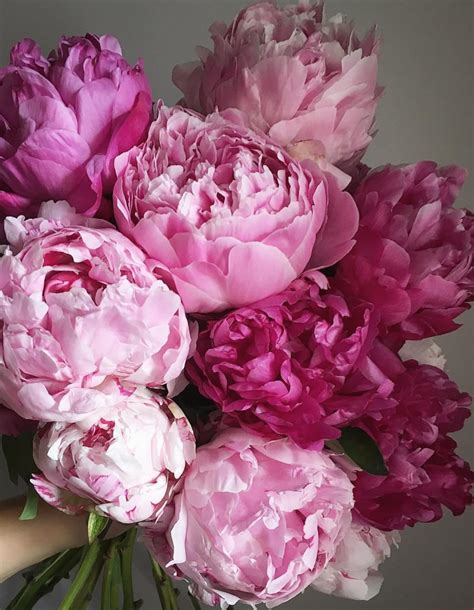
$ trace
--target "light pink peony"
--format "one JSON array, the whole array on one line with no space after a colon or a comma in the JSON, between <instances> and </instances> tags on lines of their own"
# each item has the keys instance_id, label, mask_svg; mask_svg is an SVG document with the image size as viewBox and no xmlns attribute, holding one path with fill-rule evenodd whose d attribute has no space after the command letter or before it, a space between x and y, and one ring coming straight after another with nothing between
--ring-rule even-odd
<instances>
[{"instance_id":1,"label":"light pink peony","mask_svg":"<svg viewBox=\"0 0 474 610\"><path fill-rule=\"evenodd\" d=\"M328 565L312 584L313 588L320 592L340 597L364 601L368 601L378 594L383 582L383 577L378 570L381 563L390 556L392 545L398 546L400 538L399 532L384 532L354 519L350 528L337 547L336 552Z\"/></svg>"},{"instance_id":2,"label":"light pink peony","mask_svg":"<svg viewBox=\"0 0 474 610\"><path fill-rule=\"evenodd\" d=\"M32 482L39 495L52 506L69 514L78 514L86 510L94 510L122 523L133 523L158 520L175 491L186 468L195 457L195 443L191 426L177 405L143 388L130 391L121 388L121 393L110 407L89 415L86 419L76 423L61 422L42 425L36 435L34 445L34 459L42 474L33 476Z\"/></svg>"},{"instance_id":3,"label":"light pink peony","mask_svg":"<svg viewBox=\"0 0 474 610\"><path fill-rule=\"evenodd\" d=\"M417 164L397 167L388 166L372 171L360 184L354 195L360 212L360 228L356 237L356 245L340 264L337 273L337 282L344 293L353 294L372 303L381 314L384 325L400 339L419 339L449 332L458 326L453 320L468 307L466 302L471 299L474 291L474 272L472 264L474 233L473 215L468 211L453 208L453 203L465 179L465 171L454 166L441 168L430 162L421 162Z\"/></svg>"},{"instance_id":4,"label":"light pink peony","mask_svg":"<svg viewBox=\"0 0 474 610\"><path fill-rule=\"evenodd\" d=\"M67 204L51 203L42 208L41 213L48 217L50 211L53 219L8 219L7 234L15 245L16 255L9 249L0 261L0 319L2 323L0 347L0 391L3 403L23 417L46 421L76 420L90 412L103 406L112 399L106 387L111 376L134 384L158 387L175 379L182 372L190 347L190 330L180 299L148 269L144 255L133 243L104 221L88 220L89 226L81 226Z\"/></svg>"},{"instance_id":5,"label":"light pink peony","mask_svg":"<svg viewBox=\"0 0 474 610\"><path fill-rule=\"evenodd\" d=\"M213 50L198 48L199 61L175 67L173 74L174 83L184 92L183 104L204 113L233 108L241 109L248 117L253 127L263 130L298 158L311 158L321 163L325 169L329 163L352 172L372 139L374 119L380 89L377 85L378 52L379 42L373 29L361 42L356 36L353 23L340 14L328 20L323 19L323 2L311 4L307 2L279 8L269 2L261 2L241 11L229 27L219 22L210 27L214 46Z\"/></svg>"},{"instance_id":6,"label":"light pink peony","mask_svg":"<svg viewBox=\"0 0 474 610\"><path fill-rule=\"evenodd\" d=\"M351 246L350 241L357 226L357 211L351 196L339 191L331 178L326 179L313 163L300 164L294 161L281 149L245 127L238 114L214 115L204 118L179 108L167 108L161 104L156 121L151 126L147 142L119 159L122 172L114 192L115 217L121 230L170 273L187 311L205 313L249 304L286 288L304 269L312 256L312 265L325 266L334 262L334 255L343 256ZM346 243L341 243L341 231L346 237Z\"/></svg>"},{"instance_id":7,"label":"light pink peony","mask_svg":"<svg viewBox=\"0 0 474 610\"><path fill-rule=\"evenodd\" d=\"M116 39L110 36L99 37L89 34L84 37L62 38L57 49L46 59L35 41L26 39L14 46L11 52L10 64L0 72L0 213L3 217L18 214L36 215L41 202L51 199L57 200L66 199L79 211L91 215L95 214L106 197L110 197L115 179L114 158L143 140L151 118L152 103L150 86L140 63L132 67L122 56L120 45Z\"/></svg>"},{"instance_id":8,"label":"light pink peony","mask_svg":"<svg viewBox=\"0 0 474 610\"><path fill-rule=\"evenodd\" d=\"M470 490L474 477L468 464L455 454L456 444L449 434L462 428L464 421L470 414L470 395L460 392L455 384L442 370L426 365L419 365L412 360L405 363L406 371L397 378L391 397L394 403L390 408L364 416L353 424L363 429L375 440L383 455L389 472L388 476L375 476L358 470L354 483L355 489L356 511L369 523L383 530L401 529L419 522L429 522L441 519L443 504L456 515L461 514L472 501Z\"/></svg>"},{"instance_id":9,"label":"light pink peony","mask_svg":"<svg viewBox=\"0 0 474 610\"><path fill-rule=\"evenodd\" d=\"M182 490L174 498L175 513L169 528L163 533L161 529L147 529L145 536L149 548L158 561L175 576L192 582L191 591L208 604L226 606L240 600L250 605L263 602L270 608L289 600L305 589L326 567L349 526L351 518L352 486L346 475L323 453L308 451L299 448L286 438L273 441L241 430L229 429L198 450L195 460L185 476Z\"/></svg>"},{"instance_id":10,"label":"light pink peony","mask_svg":"<svg viewBox=\"0 0 474 610\"><path fill-rule=\"evenodd\" d=\"M294 281L287 290L251 306L238 309L217 320L209 322L199 335L196 352L187 365L186 373L202 394L216 403L222 410L238 419L240 423L258 429L266 428L278 434L288 436L302 447L321 447L323 440L339 437L341 427L359 415L360 401L348 399L343 406L332 407L330 401L344 384L347 376L359 367L368 366L367 356L376 335L378 318L373 316L371 306L356 300L348 301L339 293L330 290L321 290L312 277Z\"/></svg>"},{"instance_id":11,"label":"light pink peony","mask_svg":"<svg viewBox=\"0 0 474 610\"><path fill-rule=\"evenodd\" d=\"M429 338L421 341L407 341L400 350L399 353L400 358L404 361L411 360L415 360L420 364L425 364L437 367L442 370L445 370L446 363L447 361L439 345Z\"/></svg>"}]
</instances>

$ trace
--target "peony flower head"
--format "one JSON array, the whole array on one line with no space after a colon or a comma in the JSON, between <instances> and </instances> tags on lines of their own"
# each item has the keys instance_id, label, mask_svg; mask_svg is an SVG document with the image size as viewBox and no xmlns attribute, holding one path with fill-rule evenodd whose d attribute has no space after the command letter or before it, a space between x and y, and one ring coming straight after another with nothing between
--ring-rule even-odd
<instances>
[{"instance_id":1,"label":"peony flower head","mask_svg":"<svg viewBox=\"0 0 474 610\"><path fill-rule=\"evenodd\" d=\"M177 378L184 367L191 343L189 326L179 297L149 270L144 255L133 243L104 221L86 220L87 227L77 223L77 217L66 204L51 203L40 210L46 217L52 209L52 219L39 218L28 221L13 218L7 224L7 232L15 246L15 253L8 249L0 261L0 391L3 403L23 417L46 421L75 420L108 403L110 392L104 388L112 377L135 384L158 387ZM64 209L63 220L58 219L58 209Z\"/></svg>"},{"instance_id":2,"label":"peony flower head","mask_svg":"<svg viewBox=\"0 0 474 610\"><path fill-rule=\"evenodd\" d=\"M277 143L286 147L297 158L312 158L325 166L334 165L348 172L354 169L372 139L375 113L381 89L377 86L378 52L379 42L373 29L361 42L354 31L354 24L340 14L328 20L324 19L322 2L304 2L279 8L270 2L260 2L241 11L229 26L217 22L210 29L213 41L213 50L198 48L199 61L177 66L173 73L173 80L185 95L181 103L199 112L210 113L217 109L237 108L245 113L254 128L265 131Z\"/></svg>"},{"instance_id":3,"label":"peony flower head","mask_svg":"<svg viewBox=\"0 0 474 610\"><path fill-rule=\"evenodd\" d=\"M114 160L117 155L128 150L143 139L151 119L152 100L150 87L140 62L133 67L124 59L118 41L112 36L96 36L89 34L84 37L62 38L57 49L46 59L35 41L27 39L14 46L11 52L10 64L0 72L0 212L2 216L25 214L35 216L42 201L67 199L77 210L90 216L95 214L105 199L110 196L115 179Z\"/></svg>"},{"instance_id":4,"label":"peony flower head","mask_svg":"<svg viewBox=\"0 0 474 610\"><path fill-rule=\"evenodd\" d=\"M399 352L399 356L403 361L414 360L421 364L431 365L445 371L446 362L447 361L440 346L431 339L423 339L425 340L413 341L406 341Z\"/></svg>"},{"instance_id":5,"label":"peony flower head","mask_svg":"<svg viewBox=\"0 0 474 610\"><path fill-rule=\"evenodd\" d=\"M242 430L230 429L223 432L208 444L199 448L195 460L185 476L182 490L174 498L174 517L167 529L147 529L145 536L150 552L175 576L192 582L191 590L208 604L225 606L240 601L252 605L262 602L272 607L289 600L302 591L324 570L350 525L352 500L352 486L346 475L323 453L303 450L287 439L270 440Z\"/></svg>"},{"instance_id":6,"label":"peony flower head","mask_svg":"<svg viewBox=\"0 0 474 610\"><path fill-rule=\"evenodd\" d=\"M284 289L302 272L312 256L312 266L331 264L351 247L351 240L357 224L357 212L352 198L346 193L342 193L319 172L314 164L294 162L284 151L244 126L235 113L204 118L177 107L171 109L161 105L146 142L120 159L121 174L114 191L115 216L120 229L169 272L188 312L208 313L248 304ZM341 244L341 232L348 237ZM328 210L332 205L338 213Z\"/></svg>"},{"instance_id":7,"label":"peony flower head","mask_svg":"<svg viewBox=\"0 0 474 610\"><path fill-rule=\"evenodd\" d=\"M360 213L360 227L356 237L356 245L338 266L337 283L345 293L353 294L372 303L380 313L385 327L401 339L420 339L448 332L456 328L455 318L467 308L467 301L471 299L474 291L474 272L472 262L474 235L474 218L469 211L453 208L453 203L465 179L465 171L456 167L437 167L433 162L421 162L416 164L398 167L386 166L373 171L364 178L354 194Z\"/></svg>"},{"instance_id":8,"label":"peony flower head","mask_svg":"<svg viewBox=\"0 0 474 610\"><path fill-rule=\"evenodd\" d=\"M348 531L337 547L336 552L328 565L311 585L317 591L339 597L364 601L368 601L378 594L383 582L383 577L379 571L379 566L391 553L391 547L399 544L400 536L398 532L383 532L354 518Z\"/></svg>"},{"instance_id":9,"label":"peony flower head","mask_svg":"<svg viewBox=\"0 0 474 610\"><path fill-rule=\"evenodd\" d=\"M43 474L33 476L32 482L40 497L56 508L70 514L79 514L87 510L94 510L122 523L135 523L159 519L180 483L180 479L195 455L195 443L191 426L177 405L143 388L129 390L123 387L111 406L93 414L77 423L57 422L40 426L35 438L34 447L34 461Z\"/></svg>"},{"instance_id":10,"label":"peony flower head","mask_svg":"<svg viewBox=\"0 0 474 610\"><path fill-rule=\"evenodd\" d=\"M248 307L240 308L217 320L210 321L200 334L193 359L188 362L186 373L202 394L216 403L222 411L238 419L241 424L287 436L303 447L321 446L323 440L339 437L340 427L359 415L359 403L348 398L344 407L338 403L334 409L330 401L344 384L347 376L365 362L377 331L377 318L373 316L371 306L356 300L348 302L341 293L321 289L313 278L307 277L293 282L287 290Z\"/></svg>"},{"instance_id":11,"label":"peony flower head","mask_svg":"<svg viewBox=\"0 0 474 610\"><path fill-rule=\"evenodd\" d=\"M455 454L456 442L448 435L461 429L469 414L470 396L459 391L455 383L441 370L429 365L420 365L412 360L405 363L406 371L396 379L392 395L394 402L390 408L361 417L354 425L362 428L375 440L385 460L389 474L385 476L374 476L359 470L354 481L356 503L355 508L365 521L382 530L400 529L417 523L434 521L441 518L443 504L456 515L461 514L472 499L470 491L474 476L466 462Z\"/></svg>"}]
</instances>

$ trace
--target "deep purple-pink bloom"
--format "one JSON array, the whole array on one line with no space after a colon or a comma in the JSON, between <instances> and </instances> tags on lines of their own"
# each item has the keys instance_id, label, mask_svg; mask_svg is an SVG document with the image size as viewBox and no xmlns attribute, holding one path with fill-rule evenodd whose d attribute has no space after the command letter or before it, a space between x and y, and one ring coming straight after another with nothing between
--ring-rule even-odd
<instances>
[{"instance_id":1,"label":"deep purple-pink bloom","mask_svg":"<svg viewBox=\"0 0 474 610\"><path fill-rule=\"evenodd\" d=\"M25 432L33 431L36 426L36 422L24 419L11 410L0 405L0 435L5 436L18 436Z\"/></svg>"},{"instance_id":2,"label":"deep purple-pink bloom","mask_svg":"<svg viewBox=\"0 0 474 610\"><path fill-rule=\"evenodd\" d=\"M257 134L246 127L239 113L212 114L206 118L177 107L171 108L160 105L157 118L150 129L147 141L119 159L121 174L114 190L114 211L119 228L170 273L187 312L206 313L246 305L285 289L304 269L311 259L311 266L328 266L340 259L352 246L352 238L358 225L358 214L351 196L340 191L332 176L325 177L312 162L299 163L261 134Z\"/></svg>"},{"instance_id":3,"label":"deep purple-pink bloom","mask_svg":"<svg viewBox=\"0 0 474 610\"><path fill-rule=\"evenodd\" d=\"M388 476L375 476L359 470L354 481L356 503L355 508L366 521L383 530L401 529L422 522L436 521L442 517L442 506L446 506L456 515L461 514L472 501L470 490L474 478L468 464L455 454L456 442L448 435L462 428L464 421L470 414L469 407L471 400L468 394L460 392L454 382L440 369L427 365L419 365L413 360L406 363L406 371L396 380L392 396L395 402L392 407L375 414L366 415L354 423L370 434L381 450L389 472Z\"/></svg>"},{"instance_id":4,"label":"deep purple-pink bloom","mask_svg":"<svg viewBox=\"0 0 474 610\"><path fill-rule=\"evenodd\" d=\"M360 227L356 237L356 245L340 264L337 273L337 283L344 292L371 302L380 313L385 327L402 339L419 339L448 332L456 328L455 318L466 309L474 291L474 271L472 263L474 232L473 215L468 210L454 209L453 204L465 179L465 171L455 166L440 167L429 161L405 166L387 166L374 170L364 178L354 194L360 213Z\"/></svg>"},{"instance_id":5,"label":"deep purple-pink bloom","mask_svg":"<svg viewBox=\"0 0 474 610\"><path fill-rule=\"evenodd\" d=\"M110 197L115 179L114 160L117 155L128 150L143 139L151 119L152 100L150 87L140 62L133 67L123 58L118 40L111 36L97 36L89 34L84 37L62 38L57 49L45 58L35 41L27 39L14 46L11 52L10 64L0 72L0 214L4 216L22 214L35 215L41 202L49 200L66 200L82 213L93 216Z\"/></svg>"},{"instance_id":6,"label":"deep purple-pink bloom","mask_svg":"<svg viewBox=\"0 0 474 610\"><path fill-rule=\"evenodd\" d=\"M378 318L374 317L371 305L355 300L347 301L342 294L329 290L321 290L312 278L298 279L285 291L251 306L238 309L217 320L209 322L199 335L196 352L187 365L186 373L202 394L212 400L225 412L237 418L241 424L256 428L267 427L275 433L288 436L302 446L320 446L323 439L336 438L340 433L339 428L359 415L362 402L359 396L352 401L350 395L342 405L337 401L333 407L334 396L345 384L346 377L359 368L370 366L367 356L376 336Z\"/></svg>"},{"instance_id":7,"label":"deep purple-pink bloom","mask_svg":"<svg viewBox=\"0 0 474 610\"><path fill-rule=\"evenodd\" d=\"M273 607L291 599L304 590L327 566L348 529L351 521L352 486L346 474L324 453L301 449L288 439L269 440L244 430L230 429L221 433L210 443L199 448L194 461L184 478L183 489L174 498L174 513L169 527L147 528L145 536L149 549L161 565L165 566L173 576L191 581L191 591L208 604L225 607L240 600L250 605L261 603Z\"/></svg>"},{"instance_id":8,"label":"deep purple-pink bloom","mask_svg":"<svg viewBox=\"0 0 474 610\"><path fill-rule=\"evenodd\" d=\"M378 50L379 42L373 29L362 42L357 37L353 24L340 14L328 20L324 19L322 2L304 2L279 8L270 2L260 2L241 11L228 27L222 23L215 23L210 29L214 45L213 50L198 47L199 61L177 66L173 73L173 81L184 93L183 104L204 113L233 108L242 109L254 127L264 131L298 158L312 158L324 166L335 165L346 171L352 171L372 139L374 118L380 89L377 85Z\"/></svg>"},{"instance_id":9,"label":"deep purple-pink bloom","mask_svg":"<svg viewBox=\"0 0 474 610\"><path fill-rule=\"evenodd\" d=\"M107 222L80 217L64 202L49 202L39 212L46 217L27 220L21 217L6 219L6 233L12 244L0 260L0 388L1 402L25 418L47 421L75 421L113 401L108 382L113 377L133 384L159 387L176 379L183 369L191 344L189 325L179 297L152 273L141 250Z\"/></svg>"},{"instance_id":10,"label":"deep purple-pink bloom","mask_svg":"<svg viewBox=\"0 0 474 610\"><path fill-rule=\"evenodd\" d=\"M39 495L52 506L69 514L79 514L85 511L95 510L122 523L134 523L159 519L180 483L180 479L195 455L195 441L191 426L176 404L143 388L122 389L108 408L93 413L78 423L58 422L41 426L36 435L34 445L34 459L42 474L33 476L32 482Z\"/></svg>"}]
</instances>

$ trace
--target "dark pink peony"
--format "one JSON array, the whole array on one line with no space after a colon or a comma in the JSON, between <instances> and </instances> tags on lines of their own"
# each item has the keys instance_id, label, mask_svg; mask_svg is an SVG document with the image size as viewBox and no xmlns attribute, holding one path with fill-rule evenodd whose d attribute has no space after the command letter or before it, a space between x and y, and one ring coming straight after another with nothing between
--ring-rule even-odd
<instances>
[{"instance_id":1,"label":"dark pink peony","mask_svg":"<svg viewBox=\"0 0 474 610\"><path fill-rule=\"evenodd\" d=\"M464 421L469 415L470 396L460 392L454 382L441 370L428 365L419 365L413 360L406 363L406 371L396 379L392 397L396 402L394 406L376 414L366 415L354 424L366 430L377 443L385 459L389 472L388 476L375 476L359 471L354 482L356 503L356 509L367 522L383 530L401 529L419 522L428 522L441 519L443 505L459 515L471 501L470 487L474 478L468 464L455 454L456 444L449 434L462 428Z\"/></svg>"},{"instance_id":2,"label":"dark pink peony","mask_svg":"<svg viewBox=\"0 0 474 610\"><path fill-rule=\"evenodd\" d=\"M243 123L241 113L230 112L203 117L178 107L170 108L160 105L156 121L152 125L145 143L120 158L121 174L114 190L114 211L119 228L164 268L168 270L188 312L207 313L247 305L285 289L305 268L310 261L313 268L332 265L350 250L358 222L357 210L351 196L340 191L332 176L325 177L312 162L299 163L263 135L252 131Z\"/></svg>"},{"instance_id":3,"label":"dark pink peony","mask_svg":"<svg viewBox=\"0 0 474 610\"><path fill-rule=\"evenodd\" d=\"M84 37L62 38L57 49L46 59L35 41L27 39L14 46L11 52L10 64L0 72L0 214L4 216L22 214L35 215L42 200L66 200L80 212L93 216L104 202L103 197L110 197L115 178L114 159L118 154L128 150L142 140L151 119L152 104L150 86L140 63L132 67L122 56L120 45L114 37L88 35Z\"/></svg>"},{"instance_id":4,"label":"dark pink peony","mask_svg":"<svg viewBox=\"0 0 474 610\"><path fill-rule=\"evenodd\" d=\"M288 436L303 447L320 446L322 440L339 436L339 427L359 415L360 400L346 400L344 406L332 407L330 403L335 394L344 384L346 377L358 367L367 366L367 353L372 346L377 329L377 320L373 315L371 306L358 301L348 301L339 293L321 290L312 278L296 280L288 290L248 307L241 308L216 321L211 321L200 334L194 359L189 361L186 372L191 381L197 385L201 393L216 403L223 411L236 417L241 423L258 429L267 428L277 434Z\"/></svg>"},{"instance_id":5,"label":"dark pink peony","mask_svg":"<svg viewBox=\"0 0 474 610\"><path fill-rule=\"evenodd\" d=\"M198 48L199 61L175 67L173 81L184 93L183 104L204 113L236 107L247 115L253 127L264 131L298 158L313 158L325 167L335 165L348 172L354 168L372 139L374 118L380 89L377 85L378 50L379 42L373 29L362 42L357 37L353 24L340 14L325 21L322 1L312 4L308 1L280 8L269 2L260 2L241 11L229 26L217 22L210 29L213 41L213 50Z\"/></svg>"},{"instance_id":6,"label":"dark pink peony","mask_svg":"<svg viewBox=\"0 0 474 610\"><path fill-rule=\"evenodd\" d=\"M360 227L356 237L357 244L339 265L336 282L343 291L373 303L381 315L383 324L402 339L419 339L448 332L456 328L455 318L466 309L474 290L474 274L472 263L474 232L473 216L469 211L454 208L453 203L465 179L465 171L455 166L438 167L433 162L421 162L416 164L398 167L388 166L372 171L362 181L354 195L360 212Z\"/></svg>"}]
</instances>

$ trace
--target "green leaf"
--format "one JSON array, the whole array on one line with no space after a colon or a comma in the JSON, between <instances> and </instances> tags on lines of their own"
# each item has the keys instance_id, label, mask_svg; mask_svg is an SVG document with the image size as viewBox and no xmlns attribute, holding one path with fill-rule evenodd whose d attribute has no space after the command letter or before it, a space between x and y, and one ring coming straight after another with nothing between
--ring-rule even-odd
<instances>
[{"instance_id":1,"label":"green leaf","mask_svg":"<svg viewBox=\"0 0 474 610\"><path fill-rule=\"evenodd\" d=\"M362 469L372 475L387 475L388 471L382 455L377 445L374 441L365 431L360 428L354 427L347 427L342 430L341 436L338 440L346 455L350 458Z\"/></svg>"},{"instance_id":2,"label":"green leaf","mask_svg":"<svg viewBox=\"0 0 474 610\"><path fill-rule=\"evenodd\" d=\"M30 432L19 435L18 437L2 436L2 447L8 469L10 480L17 486L19 478L23 479L28 484L32 473L38 472L33 457L33 442L34 434Z\"/></svg>"},{"instance_id":3,"label":"green leaf","mask_svg":"<svg viewBox=\"0 0 474 610\"><path fill-rule=\"evenodd\" d=\"M38 510L38 496L34 488L29 484L25 505L21 514L18 519L22 521L31 520L36 518Z\"/></svg>"},{"instance_id":4,"label":"green leaf","mask_svg":"<svg viewBox=\"0 0 474 610\"><path fill-rule=\"evenodd\" d=\"M95 512L90 512L88 519L88 536L89 544L92 544L109 525L109 519L106 517Z\"/></svg>"}]
</instances>

